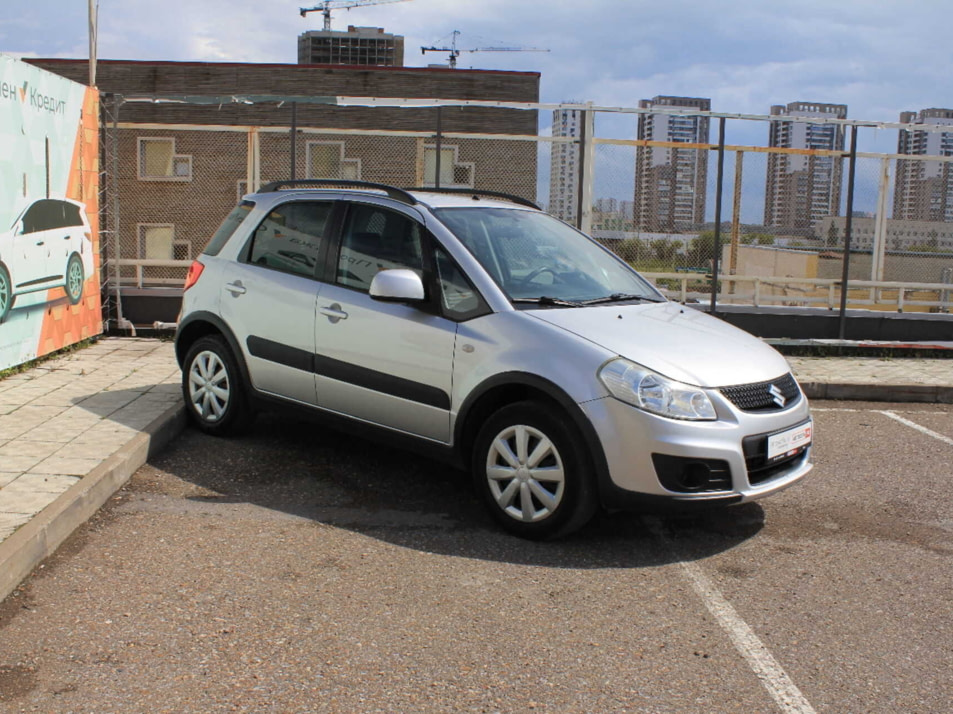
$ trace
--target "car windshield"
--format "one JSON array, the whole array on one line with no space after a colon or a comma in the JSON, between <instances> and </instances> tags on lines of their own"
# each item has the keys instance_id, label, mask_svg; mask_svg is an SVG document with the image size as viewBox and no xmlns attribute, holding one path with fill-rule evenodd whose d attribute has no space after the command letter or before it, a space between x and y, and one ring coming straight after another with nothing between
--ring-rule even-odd
<instances>
[{"instance_id":1,"label":"car windshield","mask_svg":"<svg viewBox=\"0 0 953 714\"><path fill-rule=\"evenodd\" d=\"M436 215L461 241L514 303L533 303L554 307L572 307L590 303L630 300L663 301L662 296L643 278L619 259L579 232L545 213L510 208L437 208Z\"/></svg>"}]
</instances>

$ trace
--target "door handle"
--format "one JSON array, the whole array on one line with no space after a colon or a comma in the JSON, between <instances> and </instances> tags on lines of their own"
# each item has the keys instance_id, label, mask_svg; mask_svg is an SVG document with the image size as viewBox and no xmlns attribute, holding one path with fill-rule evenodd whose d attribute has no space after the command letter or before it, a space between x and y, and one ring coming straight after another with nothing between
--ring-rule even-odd
<instances>
[{"instance_id":1,"label":"door handle","mask_svg":"<svg viewBox=\"0 0 953 714\"><path fill-rule=\"evenodd\" d=\"M341 309L341 305L337 303L330 304L332 305L319 308L320 314L327 316L329 320L332 324L336 324L339 320L347 319L348 314Z\"/></svg>"},{"instance_id":2,"label":"door handle","mask_svg":"<svg viewBox=\"0 0 953 714\"><path fill-rule=\"evenodd\" d=\"M236 281L232 283L225 284L225 289L229 291L234 296L238 296L246 293L246 288L242 285L241 281Z\"/></svg>"},{"instance_id":3,"label":"door handle","mask_svg":"<svg viewBox=\"0 0 953 714\"><path fill-rule=\"evenodd\" d=\"M37 246L41 246L45 245L45 241L40 241L36 243Z\"/></svg>"}]
</instances>

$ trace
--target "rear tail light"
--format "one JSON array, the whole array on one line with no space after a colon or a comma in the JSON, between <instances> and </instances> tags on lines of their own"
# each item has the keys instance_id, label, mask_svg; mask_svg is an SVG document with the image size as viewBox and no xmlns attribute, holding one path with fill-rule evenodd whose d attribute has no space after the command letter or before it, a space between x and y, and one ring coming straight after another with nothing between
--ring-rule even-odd
<instances>
[{"instance_id":1,"label":"rear tail light","mask_svg":"<svg viewBox=\"0 0 953 714\"><path fill-rule=\"evenodd\" d=\"M204 265L196 259L190 266L187 275L184 286L183 291L187 291L191 287L197 282L204 269Z\"/></svg>"}]
</instances>

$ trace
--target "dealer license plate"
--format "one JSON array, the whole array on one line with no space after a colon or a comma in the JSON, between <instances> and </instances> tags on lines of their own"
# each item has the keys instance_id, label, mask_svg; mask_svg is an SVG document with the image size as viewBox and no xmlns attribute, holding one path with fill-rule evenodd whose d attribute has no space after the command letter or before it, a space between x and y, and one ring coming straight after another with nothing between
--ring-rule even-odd
<instances>
[{"instance_id":1,"label":"dealer license plate","mask_svg":"<svg viewBox=\"0 0 953 714\"><path fill-rule=\"evenodd\" d=\"M769 436L767 446L767 461L772 462L793 455L811 443L813 422L807 423Z\"/></svg>"}]
</instances>

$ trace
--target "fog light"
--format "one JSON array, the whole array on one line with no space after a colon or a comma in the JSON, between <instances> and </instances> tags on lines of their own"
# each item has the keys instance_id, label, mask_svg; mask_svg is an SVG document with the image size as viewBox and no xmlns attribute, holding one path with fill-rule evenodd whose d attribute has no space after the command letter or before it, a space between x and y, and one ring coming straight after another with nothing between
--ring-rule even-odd
<instances>
[{"instance_id":1,"label":"fog light","mask_svg":"<svg viewBox=\"0 0 953 714\"><path fill-rule=\"evenodd\" d=\"M655 453L651 456L660 485L669 491L679 493L692 493L730 491L732 487L731 474L727 461L722 460L673 456Z\"/></svg>"},{"instance_id":2,"label":"fog light","mask_svg":"<svg viewBox=\"0 0 953 714\"><path fill-rule=\"evenodd\" d=\"M699 491L704 489L710 485L711 471L706 464L699 462L695 462L685 465L681 479L681 483L684 491Z\"/></svg>"}]
</instances>

